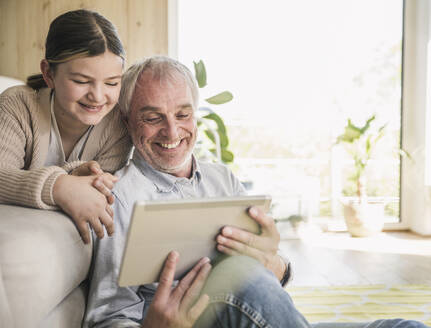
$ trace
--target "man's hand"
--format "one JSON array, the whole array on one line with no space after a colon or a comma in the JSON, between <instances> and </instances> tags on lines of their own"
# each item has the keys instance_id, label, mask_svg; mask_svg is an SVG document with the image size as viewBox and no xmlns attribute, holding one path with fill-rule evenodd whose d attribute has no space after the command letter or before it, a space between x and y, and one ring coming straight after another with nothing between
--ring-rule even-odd
<instances>
[{"instance_id":1,"label":"man's hand","mask_svg":"<svg viewBox=\"0 0 431 328\"><path fill-rule=\"evenodd\" d=\"M93 160L85 163L74 169L70 174L76 176L93 176L97 177L93 181L92 186L95 188L106 197L108 204L112 205L114 201L114 197L111 192L112 188L114 187L114 183L118 181L118 177L114 176L109 173L104 172L100 167L99 163Z\"/></svg>"},{"instance_id":2,"label":"man's hand","mask_svg":"<svg viewBox=\"0 0 431 328\"><path fill-rule=\"evenodd\" d=\"M261 226L261 234L259 235L237 228L227 226L223 228L221 232L217 237L217 249L221 252L230 255L245 255L254 258L263 264L266 268L270 270L281 280L286 269L284 262L277 253L280 240L280 235L276 228L274 220L257 207L251 207L248 212L249 216L255 220Z\"/></svg>"},{"instance_id":3,"label":"man's hand","mask_svg":"<svg viewBox=\"0 0 431 328\"><path fill-rule=\"evenodd\" d=\"M114 231L113 215L113 211L108 203L106 196L95 189L92 185L95 179L95 176L83 176L83 177L67 175L66 174L58 177L54 185L53 192L54 201L65 212L70 215L75 223L85 244L90 242L90 234L88 224L90 224L98 237L103 239L104 233L103 225L105 227L108 235L112 235Z\"/></svg>"},{"instance_id":4,"label":"man's hand","mask_svg":"<svg viewBox=\"0 0 431 328\"><path fill-rule=\"evenodd\" d=\"M209 302L209 298L206 294L199 296L200 293L211 268L208 257L201 259L187 274L179 283L176 287L172 289L172 285L174 278L175 270L179 257L178 252L172 251L168 256L161 274L158 287L145 319L142 326L144 328L156 328L160 327L169 328L181 328L192 327L195 322L205 309Z\"/></svg>"}]
</instances>

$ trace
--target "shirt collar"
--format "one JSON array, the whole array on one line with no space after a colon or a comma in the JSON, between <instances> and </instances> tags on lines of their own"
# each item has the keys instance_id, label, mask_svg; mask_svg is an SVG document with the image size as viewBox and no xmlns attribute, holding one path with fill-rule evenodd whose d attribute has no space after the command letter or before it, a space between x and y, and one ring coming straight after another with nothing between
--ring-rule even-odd
<instances>
[{"instance_id":1,"label":"shirt collar","mask_svg":"<svg viewBox=\"0 0 431 328\"><path fill-rule=\"evenodd\" d=\"M141 172L145 176L151 180L154 184L159 192L171 192L175 186L178 182L187 180L194 184L195 180L198 184L202 178L201 169L199 164L194 155L192 153L192 173L191 178L187 178L177 177L168 173L163 172L155 169L149 164L145 160L139 152L135 149L133 153L132 161L135 165Z\"/></svg>"}]
</instances>

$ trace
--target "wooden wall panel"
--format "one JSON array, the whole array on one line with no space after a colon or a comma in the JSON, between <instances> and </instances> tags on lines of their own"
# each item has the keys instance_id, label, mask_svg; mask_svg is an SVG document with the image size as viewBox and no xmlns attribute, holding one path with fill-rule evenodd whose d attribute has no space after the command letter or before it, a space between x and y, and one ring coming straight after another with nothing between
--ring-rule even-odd
<instances>
[{"instance_id":1,"label":"wooden wall panel","mask_svg":"<svg viewBox=\"0 0 431 328\"><path fill-rule=\"evenodd\" d=\"M84 8L98 11L116 25L126 50L128 65L145 56L156 54L168 54L168 33L167 24L168 0L23 0L0 0L0 74L24 80L28 75L39 72L39 64L44 55L44 43L50 22L58 15L69 10Z\"/></svg>"}]
</instances>

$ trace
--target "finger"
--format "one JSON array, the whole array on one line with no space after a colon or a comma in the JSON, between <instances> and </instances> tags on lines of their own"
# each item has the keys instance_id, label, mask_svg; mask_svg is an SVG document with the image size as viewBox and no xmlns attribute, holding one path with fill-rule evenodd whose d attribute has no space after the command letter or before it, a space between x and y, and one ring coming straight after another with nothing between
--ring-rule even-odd
<instances>
[{"instance_id":1,"label":"finger","mask_svg":"<svg viewBox=\"0 0 431 328\"><path fill-rule=\"evenodd\" d=\"M101 177L97 177L99 178L94 179L92 185L95 188L107 198L108 201L108 197L112 196L111 190L109 188L108 189L104 183L102 178Z\"/></svg>"},{"instance_id":2,"label":"finger","mask_svg":"<svg viewBox=\"0 0 431 328\"><path fill-rule=\"evenodd\" d=\"M104 225L107 232L110 237L114 232L114 222L112 217L106 212L104 214L103 212L99 219L102 224Z\"/></svg>"},{"instance_id":3,"label":"finger","mask_svg":"<svg viewBox=\"0 0 431 328\"><path fill-rule=\"evenodd\" d=\"M112 180L115 184L119 179L119 177L114 175L110 175L112 176Z\"/></svg>"},{"instance_id":4,"label":"finger","mask_svg":"<svg viewBox=\"0 0 431 328\"><path fill-rule=\"evenodd\" d=\"M93 218L89 220L89 223L96 234L96 236L100 239L102 239L104 236L104 232L102 224L99 219L100 218Z\"/></svg>"},{"instance_id":5,"label":"finger","mask_svg":"<svg viewBox=\"0 0 431 328\"><path fill-rule=\"evenodd\" d=\"M259 235L240 229L233 227L224 227L221 232L220 236L226 239L235 240L241 243L249 246L255 248L262 249L266 249L266 237Z\"/></svg>"},{"instance_id":6,"label":"finger","mask_svg":"<svg viewBox=\"0 0 431 328\"><path fill-rule=\"evenodd\" d=\"M265 255L263 250L254 248L240 242L231 239L225 238L219 235L217 238L218 246L217 244L217 249L222 252L229 255L246 255L254 258L260 261L263 261Z\"/></svg>"},{"instance_id":7,"label":"finger","mask_svg":"<svg viewBox=\"0 0 431 328\"><path fill-rule=\"evenodd\" d=\"M188 318L192 324L196 321L206 308L208 306L210 299L208 295L207 294L203 294L198 300L195 304L188 312Z\"/></svg>"},{"instance_id":8,"label":"finger","mask_svg":"<svg viewBox=\"0 0 431 328\"><path fill-rule=\"evenodd\" d=\"M82 221L78 223L77 222L77 227L82 239L85 244L88 244L90 241L90 234L88 225L86 221Z\"/></svg>"},{"instance_id":9,"label":"finger","mask_svg":"<svg viewBox=\"0 0 431 328\"><path fill-rule=\"evenodd\" d=\"M104 172L102 176L105 182L106 180L107 184L108 182L111 184L111 188L110 186L111 190L113 186L119 179L118 177L109 173Z\"/></svg>"},{"instance_id":10,"label":"finger","mask_svg":"<svg viewBox=\"0 0 431 328\"><path fill-rule=\"evenodd\" d=\"M267 231L271 233L273 233L276 228L273 218L265 214L260 208L253 206L248 209L248 213L250 217L254 219L261 227L262 229L262 233L264 233Z\"/></svg>"},{"instance_id":11,"label":"finger","mask_svg":"<svg viewBox=\"0 0 431 328\"><path fill-rule=\"evenodd\" d=\"M106 198L107 203L111 205L113 204L115 199L111 191L112 187L113 188L114 184L111 179L104 179L104 176L102 175L93 180L92 185L97 190L105 196Z\"/></svg>"},{"instance_id":12,"label":"finger","mask_svg":"<svg viewBox=\"0 0 431 328\"><path fill-rule=\"evenodd\" d=\"M220 244L219 243L216 247L218 251L230 256L235 256L240 255L242 254L230 248L224 246Z\"/></svg>"},{"instance_id":13,"label":"finger","mask_svg":"<svg viewBox=\"0 0 431 328\"><path fill-rule=\"evenodd\" d=\"M182 300L180 310L183 309L187 310L191 308L191 307L199 296L211 269L211 265L209 263L205 263L200 269L198 274L191 285L188 289Z\"/></svg>"},{"instance_id":14,"label":"finger","mask_svg":"<svg viewBox=\"0 0 431 328\"><path fill-rule=\"evenodd\" d=\"M199 273L202 267L210 261L208 257L204 257L183 277L176 287L172 295L174 301L175 301L179 302L192 284L195 278Z\"/></svg>"},{"instance_id":15,"label":"finger","mask_svg":"<svg viewBox=\"0 0 431 328\"><path fill-rule=\"evenodd\" d=\"M161 273L159 280L159 284L156 291L153 302L156 304L159 303L165 304L167 301L171 293L171 288L174 278L175 271L177 262L178 262L179 256L178 252L172 250L168 255Z\"/></svg>"},{"instance_id":16,"label":"finger","mask_svg":"<svg viewBox=\"0 0 431 328\"><path fill-rule=\"evenodd\" d=\"M115 183L118 179L118 177L116 177L108 173L104 173L104 174L99 177L99 178L108 189L112 189L113 188Z\"/></svg>"},{"instance_id":17,"label":"finger","mask_svg":"<svg viewBox=\"0 0 431 328\"><path fill-rule=\"evenodd\" d=\"M88 168L90 173L96 175L104 174L103 173L103 171L100 166L99 163L93 160L88 162Z\"/></svg>"},{"instance_id":18,"label":"finger","mask_svg":"<svg viewBox=\"0 0 431 328\"><path fill-rule=\"evenodd\" d=\"M111 193L111 195L107 197L107 201L109 205L112 205L114 202L115 198Z\"/></svg>"},{"instance_id":19,"label":"finger","mask_svg":"<svg viewBox=\"0 0 431 328\"><path fill-rule=\"evenodd\" d=\"M111 207L112 206L107 205L105 209L107 213L108 213L111 218L114 218L114 213Z\"/></svg>"}]
</instances>

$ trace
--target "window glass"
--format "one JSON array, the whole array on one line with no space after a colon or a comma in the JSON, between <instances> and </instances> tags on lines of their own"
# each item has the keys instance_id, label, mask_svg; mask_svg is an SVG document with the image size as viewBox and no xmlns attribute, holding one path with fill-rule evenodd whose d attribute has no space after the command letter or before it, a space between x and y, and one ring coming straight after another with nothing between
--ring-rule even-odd
<instances>
[{"instance_id":1,"label":"window glass","mask_svg":"<svg viewBox=\"0 0 431 328\"><path fill-rule=\"evenodd\" d=\"M193 70L193 62L202 59L206 65L209 85L203 90L203 97L225 90L231 91L235 97L231 103L212 108L224 118L231 141L230 148L235 155L234 172L251 186L250 193L268 193L274 197L274 216L281 218L295 213L314 218L323 217L336 218L341 216L340 201L356 196L355 187L349 179L353 169L353 162L341 146L333 147L338 135L342 133L348 117L357 125L363 125L367 118L375 114L375 127L386 124L385 134L379 142L366 171L368 196L386 204L385 213L387 222L399 221L399 156L395 150L400 142L403 1L399 0L311 0L307 1L279 0L254 1L244 0L188 0L178 2L179 25L178 58Z\"/></svg>"}]
</instances>

